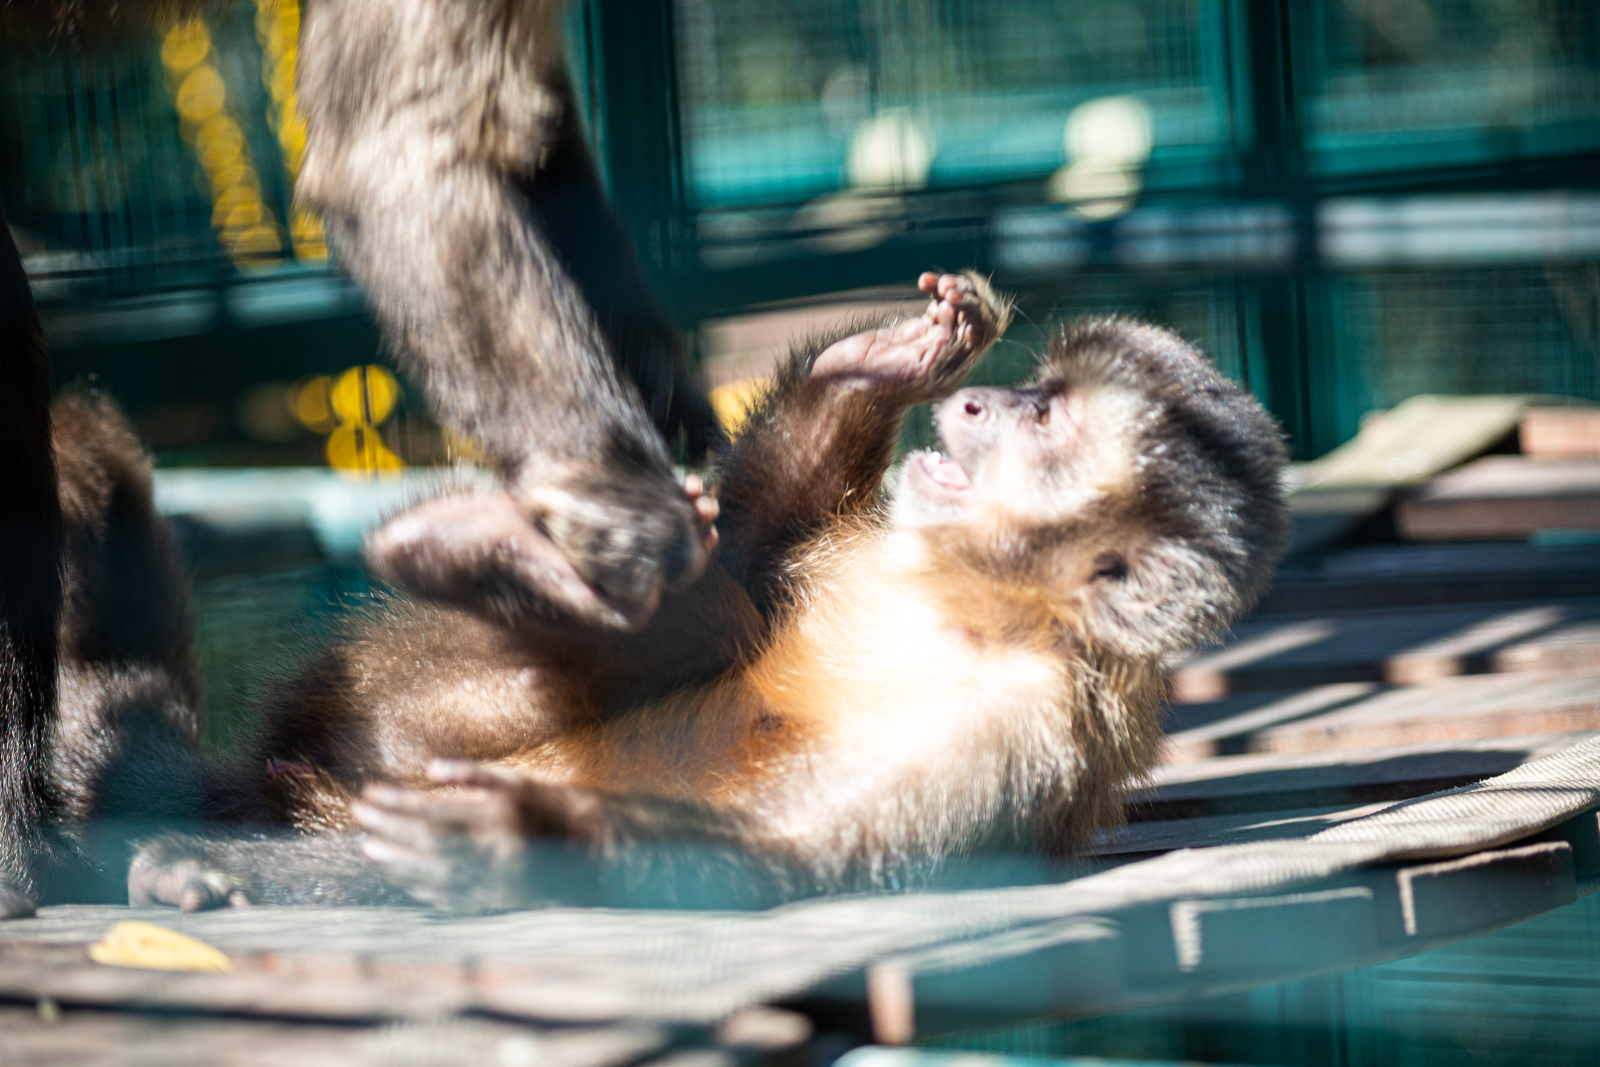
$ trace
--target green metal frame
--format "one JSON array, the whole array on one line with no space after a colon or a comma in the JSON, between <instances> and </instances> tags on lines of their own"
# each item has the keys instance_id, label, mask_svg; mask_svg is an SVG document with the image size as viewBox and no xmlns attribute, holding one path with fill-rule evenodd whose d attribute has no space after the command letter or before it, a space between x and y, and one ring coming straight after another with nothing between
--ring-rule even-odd
<instances>
[{"instance_id":1,"label":"green metal frame","mask_svg":"<svg viewBox=\"0 0 1600 1067\"><path fill-rule=\"evenodd\" d=\"M1047 210L1040 175L1019 175L904 194L898 232L870 249L821 253L785 228L798 204L755 205L749 217L771 222L741 263L718 265L707 251L724 250L706 228L731 209L704 209L690 200L674 0L581 0L568 11L567 28L577 87L610 194L634 236L664 305L684 328L754 306L867 287L902 284L922 269L978 267L1021 291L1024 309L1037 318L1073 304L1069 291L1092 276L1123 277L1131 300L1153 284L1185 285L1197 266L1210 273L1237 349L1236 373L1279 416L1300 457L1320 454L1350 434L1356 414L1338 272L1318 258L1317 207L1332 196L1600 188L1600 122L1563 126L1549 137L1489 138L1468 151L1460 137L1428 158L1425 150L1336 156L1308 141L1306 101L1316 95L1325 0L1195 0L1205 37L1197 61L1225 99L1226 142L1201 165L1153 169L1140 205L1183 209L1245 204L1275 204L1290 217L1297 251L1283 262L1190 264L1171 268L1130 267L1114 254L1121 237L1113 224L1087 225L1088 259L1050 275L1011 275L995 255L999 219L1018 210ZM231 331L229 345L257 353L236 374L203 373L196 381L247 376L286 377L302 369L330 369L370 357L378 342L354 308L315 292L316 273L293 268L266 279L241 276L220 255L175 267L113 271L97 285L45 300L47 313L69 315L87 306L180 288L211 293L216 329ZM257 343L249 323L230 314L235 287L281 284L285 294L304 287L310 301L300 321L276 324ZM57 345L64 377L154 357L109 331L99 341ZM252 109L251 142L264 169L277 166L278 149ZM69 106L115 115L117 102L94 82L95 100L57 97ZM0 168L8 192L36 177L31 159ZM81 77L63 55L59 78ZM171 375L152 375L134 390Z\"/></svg>"}]
</instances>

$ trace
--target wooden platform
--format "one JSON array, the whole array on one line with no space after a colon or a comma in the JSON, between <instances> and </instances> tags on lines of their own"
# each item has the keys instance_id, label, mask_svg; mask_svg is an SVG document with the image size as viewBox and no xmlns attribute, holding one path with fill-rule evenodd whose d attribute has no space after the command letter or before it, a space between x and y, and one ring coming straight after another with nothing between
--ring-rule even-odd
<instances>
[{"instance_id":1,"label":"wooden platform","mask_svg":"<svg viewBox=\"0 0 1600 1067\"><path fill-rule=\"evenodd\" d=\"M1516 456L1488 456L1439 477L1401 498L1395 513L1401 535L1411 540L1518 539L1543 530L1600 530L1600 458L1545 459Z\"/></svg>"},{"instance_id":2,"label":"wooden platform","mask_svg":"<svg viewBox=\"0 0 1600 1067\"><path fill-rule=\"evenodd\" d=\"M108 907L47 907L38 918L0 925L0 1062L455 1063L733 1067L800 1054L818 1032L878 1042L1049 1016L1087 1016L1394 959L1540 914L1600 884L1600 545L1464 543L1350 547L1291 564L1262 610L1222 644L1177 667L1168 763L1126 800L1127 826L1104 835L1083 863L1058 869L1001 856L968 865L977 889L807 902L756 914L549 909L505 916L452 917L419 910L254 909L197 915ZM202 939L228 955L232 974L168 973L96 965L86 950L115 921L135 916Z\"/></svg>"}]
</instances>

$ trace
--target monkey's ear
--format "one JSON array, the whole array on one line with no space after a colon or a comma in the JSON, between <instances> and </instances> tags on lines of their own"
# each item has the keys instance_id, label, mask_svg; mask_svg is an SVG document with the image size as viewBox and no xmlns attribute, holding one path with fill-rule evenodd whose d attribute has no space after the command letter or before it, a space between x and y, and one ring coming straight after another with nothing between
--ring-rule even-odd
<instances>
[{"instance_id":1,"label":"monkey's ear","mask_svg":"<svg viewBox=\"0 0 1600 1067\"><path fill-rule=\"evenodd\" d=\"M1230 624L1239 607L1238 593L1217 561L1182 539L1149 536L1101 552L1079 564L1080 583L1076 592L1089 632L1100 642L1135 657L1163 657L1201 645Z\"/></svg>"},{"instance_id":2,"label":"monkey's ear","mask_svg":"<svg viewBox=\"0 0 1600 1067\"><path fill-rule=\"evenodd\" d=\"M448 603L509 625L520 626L530 623L572 621L621 630L637 629L657 606L652 602L629 614L585 582L567 558L506 493L463 493L439 498L400 515L369 536L365 548L369 562L383 580L416 595Z\"/></svg>"}]
</instances>

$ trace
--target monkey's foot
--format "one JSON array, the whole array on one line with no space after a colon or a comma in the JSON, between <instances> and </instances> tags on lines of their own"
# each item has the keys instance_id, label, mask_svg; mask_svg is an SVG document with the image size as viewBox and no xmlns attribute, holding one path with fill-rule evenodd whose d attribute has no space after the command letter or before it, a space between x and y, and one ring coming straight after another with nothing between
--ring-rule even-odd
<instances>
[{"instance_id":1,"label":"monkey's foot","mask_svg":"<svg viewBox=\"0 0 1600 1067\"><path fill-rule=\"evenodd\" d=\"M402 885L419 901L465 910L499 910L555 901L582 903L594 900L596 869L590 857L605 848L606 828L597 797L584 791L538 781L505 769L437 759L429 767L430 778L441 784L469 787L463 792L424 791L388 786L369 786L351 808L352 817L371 835L361 845L366 856L383 867L388 880Z\"/></svg>"},{"instance_id":2,"label":"monkey's foot","mask_svg":"<svg viewBox=\"0 0 1600 1067\"><path fill-rule=\"evenodd\" d=\"M4 880L0 880L0 921L12 919L31 917L36 913L36 906L31 898Z\"/></svg>"},{"instance_id":3,"label":"monkey's foot","mask_svg":"<svg viewBox=\"0 0 1600 1067\"><path fill-rule=\"evenodd\" d=\"M582 623L617 630L637 630L649 620L665 589L679 588L698 578L716 541L717 503L694 474L669 494L651 483L578 482L538 485L510 492L462 494L428 502L392 520L367 540L367 558L386 580L415 594L450 603L516 627L532 622Z\"/></svg>"},{"instance_id":4,"label":"monkey's foot","mask_svg":"<svg viewBox=\"0 0 1600 1067\"><path fill-rule=\"evenodd\" d=\"M137 906L161 905L179 908L187 912L225 907L246 907L251 903L245 892L232 875L209 865L202 851L186 849L181 839L163 838L142 847L130 865L128 877L129 904Z\"/></svg>"},{"instance_id":5,"label":"monkey's foot","mask_svg":"<svg viewBox=\"0 0 1600 1067\"><path fill-rule=\"evenodd\" d=\"M824 350L813 363L813 377L857 377L907 386L917 396L933 397L954 386L967 373L975 359L999 337L1009 320L1009 307L994 294L985 281L976 274L938 275L929 272L919 276L918 287L933 297L921 317L849 336Z\"/></svg>"}]
</instances>

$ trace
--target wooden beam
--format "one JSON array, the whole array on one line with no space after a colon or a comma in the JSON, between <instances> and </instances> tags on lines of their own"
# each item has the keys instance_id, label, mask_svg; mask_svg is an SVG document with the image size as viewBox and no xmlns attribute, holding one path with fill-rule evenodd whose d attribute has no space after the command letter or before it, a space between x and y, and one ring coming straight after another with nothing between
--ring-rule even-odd
<instances>
[{"instance_id":1,"label":"wooden beam","mask_svg":"<svg viewBox=\"0 0 1600 1067\"><path fill-rule=\"evenodd\" d=\"M1157 768L1150 785L1128 795L1125 805L1131 822L1359 804L1404 799L1489 778L1595 735L1566 733L1472 741L1446 741L1392 748L1298 753L1264 753L1221 757Z\"/></svg>"},{"instance_id":2,"label":"wooden beam","mask_svg":"<svg viewBox=\"0 0 1600 1067\"><path fill-rule=\"evenodd\" d=\"M1371 545L1339 549L1283 567L1266 599L1256 608L1256 618L1266 614L1307 614L1331 611L1428 606L1439 607L1451 604L1600 596L1600 544L1531 544L1516 542L1468 542Z\"/></svg>"},{"instance_id":3,"label":"wooden beam","mask_svg":"<svg viewBox=\"0 0 1600 1067\"><path fill-rule=\"evenodd\" d=\"M1438 478L1400 500L1396 509L1396 522L1402 537L1413 540L1445 540L1522 538L1545 529L1600 530L1600 459L1541 460L1515 456L1490 456Z\"/></svg>"},{"instance_id":4,"label":"wooden beam","mask_svg":"<svg viewBox=\"0 0 1600 1067\"><path fill-rule=\"evenodd\" d=\"M1365 682L1407 685L1465 674L1600 667L1600 600L1491 604L1337 613L1304 617L1265 617L1240 624L1223 647L1199 656L1174 671L1171 692L1176 703L1211 703L1238 694L1289 687Z\"/></svg>"},{"instance_id":5,"label":"wooden beam","mask_svg":"<svg viewBox=\"0 0 1600 1067\"><path fill-rule=\"evenodd\" d=\"M1534 407L1525 412L1519 427L1519 441L1521 452L1527 457L1550 458L1600 457L1600 408L1584 407Z\"/></svg>"},{"instance_id":6,"label":"wooden beam","mask_svg":"<svg viewBox=\"0 0 1600 1067\"><path fill-rule=\"evenodd\" d=\"M1426 685L1387 690L1325 715L1262 730L1251 739L1251 750L1267 752L1318 752L1553 733L1576 733L1600 730L1600 670L1562 672L1534 672L1446 679Z\"/></svg>"}]
</instances>

